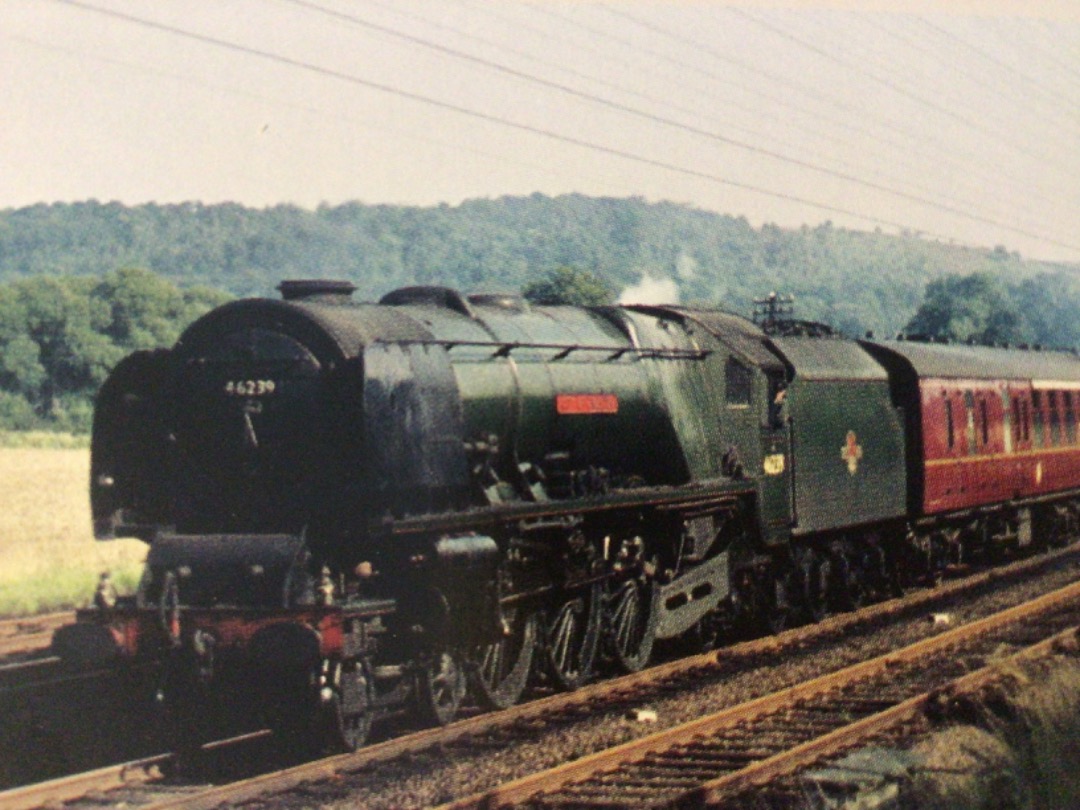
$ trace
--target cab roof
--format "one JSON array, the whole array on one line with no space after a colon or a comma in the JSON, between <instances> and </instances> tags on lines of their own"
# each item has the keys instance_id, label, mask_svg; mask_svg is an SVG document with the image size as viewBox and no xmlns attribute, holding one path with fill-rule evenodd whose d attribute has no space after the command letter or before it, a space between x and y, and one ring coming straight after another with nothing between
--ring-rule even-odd
<instances>
[{"instance_id":1,"label":"cab roof","mask_svg":"<svg viewBox=\"0 0 1080 810\"><path fill-rule=\"evenodd\" d=\"M795 378L812 380L863 381L887 381L887 371L855 341L837 337L775 337L771 341L783 355L794 371Z\"/></svg>"}]
</instances>

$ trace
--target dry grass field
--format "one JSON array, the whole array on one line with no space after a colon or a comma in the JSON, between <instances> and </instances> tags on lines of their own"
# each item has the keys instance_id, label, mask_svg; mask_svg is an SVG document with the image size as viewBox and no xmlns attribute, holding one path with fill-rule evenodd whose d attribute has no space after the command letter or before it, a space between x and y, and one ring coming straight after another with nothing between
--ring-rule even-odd
<instances>
[{"instance_id":1,"label":"dry grass field","mask_svg":"<svg viewBox=\"0 0 1080 810\"><path fill-rule=\"evenodd\" d=\"M125 593L135 588L146 546L138 541L95 542L92 535L88 493L89 453L87 449L0 447L0 616L20 615L83 606L91 599L99 572L110 569L118 588Z\"/></svg>"}]
</instances>

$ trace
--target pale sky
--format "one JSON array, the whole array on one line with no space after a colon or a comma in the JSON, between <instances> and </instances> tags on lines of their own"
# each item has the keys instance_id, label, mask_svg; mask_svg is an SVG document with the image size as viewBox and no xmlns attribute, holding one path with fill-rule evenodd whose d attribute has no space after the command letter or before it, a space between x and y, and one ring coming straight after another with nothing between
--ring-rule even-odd
<instances>
[{"instance_id":1,"label":"pale sky","mask_svg":"<svg viewBox=\"0 0 1080 810\"><path fill-rule=\"evenodd\" d=\"M902 228L957 243L1018 250L1027 257L1080 261L1080 1L930 2L631 2L322 0L0 0L0 208L93 199L130 204L233 201L251 206L377 203L428 205L507 195L567 193L666 200L788 227L824 222L894 232Z\"/></svg>"}]
</instances>

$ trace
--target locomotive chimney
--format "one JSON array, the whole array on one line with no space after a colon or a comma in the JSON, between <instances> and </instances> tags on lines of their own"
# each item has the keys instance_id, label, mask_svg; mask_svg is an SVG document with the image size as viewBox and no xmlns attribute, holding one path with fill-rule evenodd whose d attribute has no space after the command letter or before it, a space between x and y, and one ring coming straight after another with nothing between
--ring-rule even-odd
<instances>
[{"instance_id":1,"label":"locomotive chimney","mask_svg":"<svg viewBox=\"0 0 1080 810\"><path fill-rule=\"evenodd\" d=\"M356 289L355 285L348 281L342 280L303 279L301 280L285 280L280 283L277 288L284 300L289 301L331 297L345 300L349 298Z\"/></svg>"}]
</instances>

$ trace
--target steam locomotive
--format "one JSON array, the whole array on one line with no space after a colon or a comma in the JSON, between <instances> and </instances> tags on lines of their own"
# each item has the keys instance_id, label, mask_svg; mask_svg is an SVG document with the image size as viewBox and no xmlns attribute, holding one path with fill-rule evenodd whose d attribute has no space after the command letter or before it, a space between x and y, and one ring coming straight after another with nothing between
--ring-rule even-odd
<instances>
[{"instance_id":1,"label":"steam locomotive","mask_svg":"<svg viewBox=\"0 0 1080 810\"><path fill-rule=\"evenodd\" d=\"M61 655L151 662L164 672L160 697L178 719L223 695L246 698L281 735L340 749L362 745L374 719L405 707L428 723L448 723L470 693L484 707L508 707L532 684L571 690L603 670L634 671L646 665L659 639L705 648L734 628L778 629L895 593L911 578L934 576L952 563L1066 540L1080 518L1080 359L1069 353L903 341L847 340L816 324L798 321L772 296L755 322L723 312L677 306L543 307L509 295L466 295L438 286L399 289L375 304L355 302L348 282L285 281L281 300L246 299L220 306L192 324L172 349L135 353L117 366L100 391L93 428L91 498L97 538L135 536L150 544L138 594L118 601L103 593L54 644Z\"/></svg>"}]
</instances>

